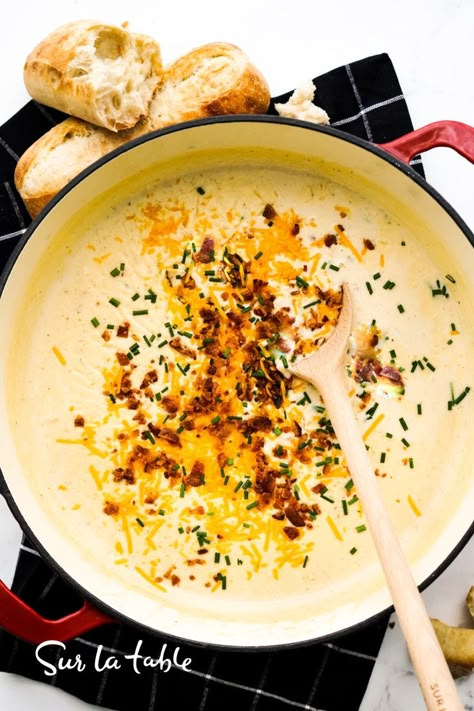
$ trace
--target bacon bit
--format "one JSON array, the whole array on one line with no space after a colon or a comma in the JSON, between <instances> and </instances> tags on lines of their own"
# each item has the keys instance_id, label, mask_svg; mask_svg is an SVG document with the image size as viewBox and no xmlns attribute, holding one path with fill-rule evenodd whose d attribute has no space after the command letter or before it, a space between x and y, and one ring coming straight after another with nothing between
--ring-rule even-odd
<instances>
[{"instance_id":1,"label":"bacon bit","mask_svg":"<svg viewBox=\"0 0 474 711\"><path fill-rule=\"evenodd\" d=\"M212 260L212 253L214 249L215 244L213 239L206 236L198 252L194 256L194 260L201 263L210 263Z\"/></svg>"},{"instance_id":2,"label":"bacon bit","mask_svg":"<svg viewBox=\"0 0 474 711\"><path fill-rule=\"evenodd\" d=\"M294 236L298 235L300 231L300 227L299 223L294 223L294 224L291 230L291 234Z\"/></svg>"},{"instance_id":3,"label":"bacon bit","mask_svg":"<svg viewBox=\"0 0 474 711\"><path fill-rule=\"evenodd\" d=\"M284 520L285 516L285 515L283 511L276 511L273 515L272 513L272 518L273 518L277 520Z\"/></svg>"},{"instance_id":4,"label":"bacon bit","mask_svg":"<svg viewBox=\"0 0 474 711\"><path fill-rule=\"evenodd\" d=\"M322 483L318 483L316 486L312 487L311 491L317 494L318 494L326 488L324 484Z\"/></svg>"},{"instance_id":5,"label":"bacon bit","mask_svg":"<svg viewBox=\"0 0 474 711\"><path fill-rule=\"evenodd\" d=\"M111 337L110 332L107 330L105 330L101 335L102 339L107 342L110 341Z\"/></svg>"},{"instance_id":6,"label":"bacon bit","mask_svg":"<svg viewBox=\"0 0 474 711\"><path fill-rule=\"evenodd\" d=\"M140 404L139 400L134 397L132 397L128 399L127 404L127 409L134 410L138 410Z\"/></svg>"},{"instance_id":7,"label":"bacon bit","mask_svg":"<svg viewBox=\"0 0 474 711\"><path fill-rule=\"evenodd\" d=\"M183 277L181 281L181 284L183 288L190 289L195 289L196 287L196 283L193 277L191 277L188 271Z\"/></svg>"},{"instance_id":8,"label":"bacon bit","mask_svg":"<svg viewBox=\"0 0 474 711\"><path fill-rule=\"evenodd\" d=\"M292 505L288 505L285 510L285 514L288 519L294 526L298 527L302 527L305 525L305 521L303 517L300 512L296 510L296 507Z\"/></svg>"},{"instance_id":9,"label":"bacon bit","mask_svg":"<svg viewBox=\"0 0 474 711\"><path fill-rule=\"evenodd\" d=\"M200 555L204 555L208 553L208 549L206 548L201 548L196 552Z\"/></svg>"},{"instance_id":10,"label":"bacon bit","mask_svg":"<svg viewBox=\"0 0 474 711\"><path fill-rule=\"evenodd\" d=\"M130 361L126 353L118 352L116 354L116 358L120 365L125 366L126 366L130 365Z\"/></svg>"},{"instance_id":11,"label":"bacon bit","mask_svg":"<svg viewBox=\"0 0 474 711\"><path fill-rule=\"evenodd\" d=\"M113 473L114 481L117 482L124 480L129 484L134 484L136 480L134 472L131 468L124 469L120 467L114 470ZM149 501L151 502L146 503L153 503L153 501Z\"/></svg>"},{"instance_id":12,"label":"bacon bit","mask_svg":"<svg viewBox=\"0 0 474 711\"><path fill-rule=\"evenodd\" d=\"M147 495L145 498L145 503L150 504L156 503L155 502L157 498L157 494L147 494Z\"/></svg>"},{"instance_id":13,"label":"bacon bit","mask_svg":"<svg viewBox=\"0 0 474 711\"><path fill-rule=\"evenodd\" d=\"M288 526L283 528L283 530L287 537L291 540L298 538L300 534L299 533L298 529L293 527Z\"/></svg>"},{"instance_id":14,"label":"bacon bit","mask_svg":"<svg viewBox=\"0 0 474 711\"><path fill-rule=\"evenodd\" d=\"M84 417L80 415L77 415L75 418L74 423L75 427L84 427L85 423Z\"/></svg>"},{"instance_id":15,"label":"bacon bit","mask_svg":"<svg viewBox=\"0 0 474 711\"><path fill-rule=\"evenodd\" d=\"M257 415L246 420L241 423L244 435L247 436L257 431L270 432L272 425L272 421L269 417Z\"/></svg>"},{"instance_id":16,"label":"bacon bit","mask_svg":"<svg viewBox=\"0 0 474 711\"><path fill-rule=\"evenodd\" d=\"M157 371L154 369L146 373L140 386L140 389L144 389L148 387L149 387L149 385L158 381L158 376Z\"/></svg>"},{"instance_id":17,"label":"bacon bit","mask_svg":"<svg viewBox=\"0 0 474 711\"><path fill-rule=\"evenodd\" d=\"M388 475L385 473L381 473L379 469L377 467L374 471L375 475L382 478L384 478Z\"/></svg>"},{"instance_id":18,"label":"bacon bit","mask_svg":"<svg viewBox=\"0 0 474 711\"><path fill-rule=\"evenodd\" d=\"M363 243L366 249L369 250L373 250L375 249L375 245L374 244L370 239L364 238L363 241Z\"/></svg>"},{"instance_id":19,"label":"bacon bit","mask_svg":"<svg viewBox=\"0 0 474 711\"><path fill-rule=\"evenodd\" d=\"M170 414L176 414L179 408L179 404L177 396L166 396L162 398L161 403L166 412Z\"/></svg>"},{"instance_id":20,"label":"bacon bit","mask_svg":"<svg viewBox=\"0 0 474 711\"><path fill-rule=\"evenodd\" d=\"M104 506L103 511L106 515L117 515L119 512L119 508L118 504L113 503L107 500Z\"/></svg>"},{"instance_id":21,"label":"bacon bit","mask_svg":"<svg viewBox=\"0 0 474 711\"><path fill-rule=\"evenodd\" d=\"M179 436L177 433L168 428L158 428L154 426L149 424L149 428L155 436L168 442L173 445L181 447L181 444ZM153 431L152 427L154 427L154 431Z\"/></svg>"},{"instance_id":22,"label":"bacon bit","mask_svg":"<svg viewBox=\"0 0 474 711\"><path fill-rule=\"evenodd\" d=\"M170 578L172 585L175 586L179 584L180 583L180 579L177 575L173 574Z\"/></svg>"},{"instance_id":23,"label":"bacon bit","mask_svg":"<svg viewBox=\"0 0 474 711\"><path fill-rule=\"evenodd\" d=\"M209 324L213 324L215 325L219 323L219 314L217 309L212 309L204 307L199 310L199 314L204 322L204 323Z\"/></svg>"},{"instance_id":24,"label":"bacon bit","mask_svg":"<svg viewBox=\"0 0 474 711\"><path fill-rule=\"evenodd\" d=\"M366 361L357 359L356 363L355 372L355 380L358 382L369 382L372 378L373 375L377 376L380 372L382 367L379 361L370 359Z\"/></svg>"},{"instance_id":25,"label":"bacon bit","mask_svg":"<svg viewBox=\"0 0 474 711\"><path fill-rule=\"evenodd\" d=\"M404 383L400 372L390 366L383 366L380 371L380 375L395 383Z\"/></svg>"},{"instance_id":26,"label":"bacon bit","mask_svg":"<svg viewBox=\"0 0 474 711\"><path fill-rule=\"evenodd\" d=\"M170 340L169 345L175 350L185 356L195 359L196 355L195 351L185 346L180 337L175 337Z\"/></svg>"},{"instance_id":27,"label":"bacon bit","mask_svg":"<svg viewBox=\"0 0 474 711\"><path fill-rule=\"evenodd\" d=\"M200 565L205 565L206 563L206 561L202 559L196 558L198 559L190 559L186 560L186 564L189 566Z\"/></svg>"},{"instance_id":28,"label":"bacon bit","mask_svg":"<svg viewBox=\"0 0 474 711\"><path fill-rule=\"evenodd\" d=\"M117 336L123 338L124 338L128 337L130 324L126 321L125 323L118 326L117 331Z\"/></svg>"},{"instance_id":29,"label":"bacon bit","mask_svg":"<svg viewBox=\"0 0 474 711\"><path fill-rule=\"evenodd\" d=\"M262 214L265 219L270 220L274 219L276 217L277 213L273 206L272 205L267 203L265 206Z\"/></svg>"},{"instance_id":30,"label":"bacon bit","mask_svg":"<svg viewBox=\"0 0 474 711\"><path fill-rule=\"evenodd\" d=\"M337 236L331 233L324 236L324 243L328 248L338 243Z\"/></svg>"},{"instance_id":31,"label":"bacon bit","mask_svg":"<svg viewBox=\"0 0 474 711\"><path fill-rule=\"evenodd\" d=\"M204 465L201 461L197 460L194 463L190 473L184 478L185 485L194 487L198 487L202 485L205 471L204 469Z\"/></svg>"}]
</instances>

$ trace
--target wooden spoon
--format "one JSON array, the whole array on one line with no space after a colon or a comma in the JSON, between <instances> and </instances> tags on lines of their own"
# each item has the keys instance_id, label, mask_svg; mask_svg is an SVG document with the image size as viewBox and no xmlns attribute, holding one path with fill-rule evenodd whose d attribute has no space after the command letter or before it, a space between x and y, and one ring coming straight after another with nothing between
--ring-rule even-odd
<instances>
[{"instance_id":1,"label":"wooden spoon","mask_svg":"<svg viewBox=\"0 0 474 711\"><path fill-rule=\"evenodd\" d=\"M343 304L336 327L330 337L317 352L294 363L290 368L291 372L314 385L320 393L344 455L364 511L365 518L377 551L419 683L429 711L462 711L462 706L452 677L438 642L432 625L384 504L348 394L345 371L345 360L352 321L352 303L348 285L343 284Z\"/></svg>"}]
</instances>

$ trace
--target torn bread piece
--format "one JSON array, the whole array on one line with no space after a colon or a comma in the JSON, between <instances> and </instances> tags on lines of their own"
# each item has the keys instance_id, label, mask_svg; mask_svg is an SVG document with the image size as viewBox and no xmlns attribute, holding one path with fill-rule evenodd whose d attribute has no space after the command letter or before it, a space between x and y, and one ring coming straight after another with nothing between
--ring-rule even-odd
<instances>
[{"instance_id":1,"label":"torn bread piece","mask_svg":"<svg viewBox=\"0 0 474 711\"><path fill-rule=\"evenodd\" d=\"M316 88L311 80L308 80L295 90L287 102L275 104L275 108L279 115L283 117L294 118L303 120L314 123L325 125L329 125L330 121L328 114L320 107L313 103L315 94Z\"/></svg>"},{"instance_id":2,"label":"torn bread piece","mask_svg":"<svg viewBox=\"0 0 474 711\"><path fill-rule=\"evenodd\" d=\"M233 45L224 43L213 43L196 48L167 67L164 73L162 83L158 88L151 103L149 116L129 130L114 133L76 118L69 118L51 129L34 143L20 158L15 170L15 184L30 215L34 218L59 190L80 172L115 148L138 136L146 134L153 130L188 120L223 114L254 113L266 113L270 102L270 92L265 80L243 51Z\"/></svg>"},{"instance_id":3,"label":"torn bread piece","mask_svg":"<svg viewBox=\"0 0 474 711\"><path fill-rule=\"evenodd\" d=\"M145 35L132 33L125 28L88 20L69 22L55 30L36 46L26 59L24 70L24 80L28 93L38 102L113 131L118 131L132 127L143 117L147 115L152 96L162 78L162 64L160 47L154 39Z\"/></svg>"}]
</instances>

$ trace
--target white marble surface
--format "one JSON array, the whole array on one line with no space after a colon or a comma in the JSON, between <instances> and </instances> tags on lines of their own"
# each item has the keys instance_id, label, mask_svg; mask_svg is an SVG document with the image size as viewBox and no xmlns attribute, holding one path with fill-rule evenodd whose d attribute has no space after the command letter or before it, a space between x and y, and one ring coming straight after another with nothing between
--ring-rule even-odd
<instances>
[{"instance_id":1,"label":"white marble surface","mask_svg":"<svg viewBox=\"0 0 474 711\"><path fill-rule=\"evenodd\" d=\"M474 83L472 79L472 31L474 24L474 0L400 0L396 3L382 0L334 0L327 2L316 0L240 0L230 3L215 0L176 0L166 3L111 0L17 0L3 4L0 61L2 75L1 124L28 100L22 81L22 65L30 49L52 29L69 20L89 17L109 22L129 21L132 29L152 34L161 44L164 60L170 61L198 44L218 40L230 41L242 47L267 77L273 95L289 90L302 81L346 62L384 51L389 53L394 63L416 127L444 118L456 119L474 125ZM396 627L388 631L360 711L418 711L425 708L397 626ZM474 542L472 540L450 567L423 595L429 612L453 624L467 622L464 600L468 588L474 581ZM448 149L438 149L424 159L429 180L474 228L474 202L472 198L474 168ZM36 711L76 711L93 708L55 689L6 674L0 674L0 709L26 711L34 704ZM0 498L0 578L11 583L20 539L19 528ZM474 674L457 683L467 710L472 709L474 702Z\"/></svg>"}]
</instances>

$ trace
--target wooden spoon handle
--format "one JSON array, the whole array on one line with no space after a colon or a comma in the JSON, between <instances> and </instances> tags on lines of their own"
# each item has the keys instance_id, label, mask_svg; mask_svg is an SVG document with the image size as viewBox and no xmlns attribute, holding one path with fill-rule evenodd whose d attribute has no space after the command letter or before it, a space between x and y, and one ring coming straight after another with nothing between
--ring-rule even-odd
<instances>
[{"instance_id":1,"label":"wooden spoon handle","mask_svg":"<svg viewBox=\"0 0 474 711\"><path fill-rule=\"evenodd\" d=\"M343 372L336 368L327 378L318 377L316 385L325 403L328 414L345 457L360 500L363 506L364 514L376 548L415 670L429 711L462 711L462 706L452 677L438 642L432 625L384 504L347 391Z\"/></svg>"}]
</instances>

